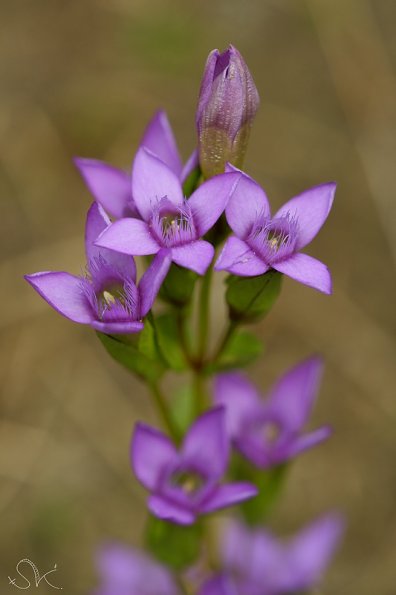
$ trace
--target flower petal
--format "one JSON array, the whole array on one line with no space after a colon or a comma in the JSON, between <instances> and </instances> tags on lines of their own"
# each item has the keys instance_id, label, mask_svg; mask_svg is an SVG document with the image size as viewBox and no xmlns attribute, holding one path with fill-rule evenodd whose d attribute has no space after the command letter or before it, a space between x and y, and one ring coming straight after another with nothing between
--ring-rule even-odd
<instances>
[{"instance_id":1,"label":"flower petal","mask_svg":"<svg viewBox=\"0 0 396 595\"><path fill-rule=\"evenodd\" d=\"M26 275L25 278L33 287L54 309L67 318L75 322L89 325L94 318L94 314L86 298L81 286L81 278L70 274L66 272L41 272L30 275Z\"/></svg>"},{"instance_id":2,"label":"flower petal","mask_svg":"<svg viewBox=\"0 0 396 595\"><path fill-rule=\"evenodd\" d=\"M227 171L232 171L241 173L241 178L226 207L226 216L228 223L232 229L239 238L244 239L248 236L251 230L252 226L259 216L270 216L270 208L267 196L263 189L248 175L227 163Z\"/></svg>"},{"instance_id":3,"label":"flower petal","mask_svg":"<svg viewBox=\"0 0 396 595\"><path fill-rule=\"evenodd\" d=\"M178 506L175 504L155 494L150 496L148 503L148 507L153 514L159 518L183 525L190 525L194 523L195 519L195 515L190 511Z\"/></svg>"},{"instance_id":4,"label":"flower petal","mask_svg":"<svg viewBox=\"0 0 396 595\"><path fill-rule=\"evenodd\" d=\"M270 267L259 258L255 254L245 242L235 236L231 236L227 240L219 257L214 267L216 271L225 270L233 274L241 276L254 276L263 274L268 271Z\"/></svg>"},{"instance_id":5,"label":"flower petal","mask_svg":"<svg viewBox=\"0 0 396 595\"><path fill-rule=\"evenodd\" d=\"M327 218L332 205L336 188L336 184L333 182L320 185L312 188L291 199L281 207L274 217L287 216L297 219L299 229L296 249L298 250L304 247L315 237Z\"/></svg>"},{"instance_id":6,"label":"flower petal","mask_svg":"<svg viewBox=\"0 0 396 595\"><path fill-rule=\"evenodd\" d=\"M162 470L178 456L176 449L170 440L162 433L142 423L136 424L132 439L131 446L130 455L132 467L137 478L148 490L155 490Z\"/></svg>"},{"instance_id":7,"label":"flower petal","mask_svg":"<svg viewBox=\"0 0 396 595\"><path fill-rule=\"evenodd\" d=\"M290 445L288 457L289 458L295 457L301 453L314 447L324 441L328 439L332 434L332 428L329 426L324 426L316 430L302 435L296 438L296 440Z\"/></svg>"},{"instance_id":8,"label":"flower petal","mask_svg":"<svg viewBox=\"0 0 396 595\"><path fill-rule=\"evenodd\" d=\"M187 179L194 169L198 167L199 165L199 153L197 149L194 149L190 156L187 160L184 166L180 177L181 177L182 182L183 182Z\"/></svg>"},{"instance_id":9,"label":"flower petal","mask_svg":"<svg viewBox=\"0 0 396 595\"><path fill-rule=\"evenodd\" d=\"M178 265L194 271L200 275L204 275L210 264L213 258L214 252L214 248L210 243L203 240L199 240L180 246L172 248L172 260Z\"/></svg>"},{"instance_id":10,"label":"flower petal","mask_svg":"<svg viewBox=\"0 0 396 595\"><path fill-rule=\"evenodd\" d=\"M150 218L154 207L156 203L165 197L175 205L180 206L183 204L183 194L181 184L178 177L164 162L151 152L143 147L138 150L134 161L132 175L132 192L135 203L141 215L147 222Z\"/></svg>"},{"instance_id":11,"label":"flower petal","mask_svg":"<svg viewBox=\"0 0 396 595\"><path fill-rule=\"evenodd\" d=\"M115 222L106 229L96 240L95 245L117 251L126 254L135 255L133 256L155 254L160 250L160 246L152 236L148 224L138 219L126 218Z\"/></svg>"},{"instance_id":12,"label":"flower petal","mask_svg":"<svg viewBox=\"0 0 396 595\"><path fill-rule=\"evenodd\" d=\"M328 565L342 536L344 525L342 517L337 512L321 518L306 528L289 544L283 572L279 577L278 591L297 591L309 589L317 582Z\"/></svg>"},{"instance_id":13,"label":"flower petal","mask_svg":"<svg viewBox=\"0 0 396 595\"><path fill-rule=\"evenodd\" d=\"M201 512L206 513L212 512L216 510L228 507L256 496L258 493L257 487L252 484L245 482L236 482L234 483L226 484L218 486L212 494L200 508Z\"/></svg>"},{"instance_id":14,"label":"flower petal","mask_svg":"<svg viewBox=\"0 0 396 595\"><path fill-rule=\"evenodd\" d=\"M99 550L96 556L96 564L101 580L100 590L96 593L102 595L116 594L123 595L145 592L145 595L175 595L177 589L170 572L143 552L133 548L115 544L107 544ZM147 576L150 576L149 590L146 592Z\"/></svg>"},{"instance_id":15,"label":"flower petal","mask_svg":"<svg viewBox=\"0 0 396 595\"><path fill-rule=\"evenodd\" d=\"M300 282L328 295L332 293L332 284L330 272L326 265L314 258L306 254L300 253L296 253L286 260L279 262L273 264L273 268L286 275Z\"/></svg>"},{"instance_id":16,"label":"flower petal","mask_svg":"<svg viewBox=\"0 0 396 595\"><path fill-rule=\"evenodd\" d=\"M140 314L142 318L148 313L152 306L160 288L169 270L172 261L171 256L171 251L166 249L162 249L157 254L139 282L138 288L140 299Z\"/></svg>"},{"instance_id":17,"label":"flower petal","mask_svg":"<svg viewBox=\"0 0 396 595\"><path fill-rule=\"evenodd\" d=\"M225 428L225 412L223 407L218 407L207 412L197 419L188 432L184 440L182 451L182 457L187 460L196 464L199 468L204 469L210 479L218 479L224 474L228 462L229 452L229 442Z\"/></svg>"},{"instance_id":18,"label":"flower petal","mask_svg":"<svg viewBox=\"0 0 396 595\"><path fill-rule=\"evenodd\" d=\"M91 159L79 158L75 158L74 161L90 191L96 200L109 214L117 219L128 216L136 216L137 212L132 197L131 182L130 175L120 169L111 166L101 161Z\"/></svg>"},{"instance_id":19,"label":"flower petal","mask_svg":"<svg viewBox=\"0 0 396 595\"><path fill-rule=\"evenodd\" d=\"M234 438L239 432L247 414L251 414L257 408L262 408L262 404L258 393L255 387L242 373L233 372L216 375L214 386L214 404L225 406L226 416L226 426L227 432L230 438Z\"/></svg>"},{"instance_id":20,"label":"flower petal","mask_svg":"<svg viewBox=\"0 0 396 595\"><path fill-rule=\"evenodd\" d=\"M105 334L131 334L139 332L144 329L144 324L138 321L112 322L104 322L96 320L91 321L91 326L96 330Z\"/></svg>"},{"instance_id":21,"label":"flower petal","mask_svg":"<svg viewBox=\"0 0 396 595\"><path fill-rule=\"evenodd\" d=\"M266 593L278 593L276 586L278 573L282 572L283 562L283 547L268 530L259 529L257 530L249 529L243 525L234 521L227 529L224 535L222 545L223 557L223 563L225 567L243 577L252 584L261 585L265 588Z\"/></svg>"},{"instance_id":22,"label":"flower petal","mask_svg":"<svg viewBox=\"0 0 396 595\"><path fill-rule=\"evenodd\" d=\"M96 246L94 243L102 232L112 223L101 206L97 203L93 203L88 211L87 216L85 230L85 245L87 261L87 265L92 275L93 274L92 265L95 270L95 261L102 258L117 271L136 282L136 268L134 260L130 255L126 255L110 250Z\"/></svg>"},{"instance_id":23,"label":"flower petal","mask_svg":"<svg viewBox=\"0 0 396 595\"><path fill-rule=\"evenodd\" d=\"M179 152L175 138L167 116L165 110L158 110L146 128L140 146L144 146L157 156L180 178L182 170L182 164Z\"/></svg>"},{"instance_id":24,"label":"flower petal","mask_svg":"<svg viewBox=\"0 0 396 595\"><path fill-rule=\"evenodd\" d=\"M317 396L319 387L323 372L323 363L320 357L311 357L294 367L280 378L270 392L268 400L268 405L285 426L292 432L299 432L308 420L313 406Z\"/></svg>"},{"instance_id":25,"label":"flower petal","mask_svg":"<svg viewBox=\"0 0 396 595\"><path fill-rule=\"evenodd\" d=\"M236 190L241 177L241 173L226 173L215 176L206 181L198 187L188 200L188 204L192 210L194 222L200 238L208 231L215 224L223 212L230 198Z\"/></svg>"},{"instance_id":26,"label":"flower petal","mask_svg":"<svg viewBox=\"0 0 396 595\"><path fill-rule=\"evenodd\" d=\"M203 585L199 591L199 595L238 595L238 590L231 577L225 574L219 574L207 580Z\"/></svg>"}]
</instances>

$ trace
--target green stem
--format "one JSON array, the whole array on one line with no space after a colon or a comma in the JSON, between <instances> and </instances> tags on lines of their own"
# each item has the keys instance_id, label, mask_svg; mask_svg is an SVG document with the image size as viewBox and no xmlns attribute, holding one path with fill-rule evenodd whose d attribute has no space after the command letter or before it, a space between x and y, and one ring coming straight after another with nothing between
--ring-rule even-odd
<instances>
[{"instance_id":1,"label":"green stem","mask_svg":"<svg viewBox=\"0 0 396 595\"><path fill-rule=\"evenodd\" d=\"M162 420L165 426L174 440L178 442L180 437L178 429L174 422L172 417L164 395L156 382L151 382L149 386L156 405Z\"/></svg>"},{"instance_id":2,"label":"green stem","mask_svg":"<svg viewBox=\"0 0 396 595\"><path fill-rule=\"evenodd\" d=\"M214 363L218 361L232 338L237 328L238 324L236 320L230 320L228 324L227 328L216 349L215 353L212 359Z\"/></svg>"},{"instance_id":3,"label":"green stem","mask_svg":"<svg viewBox=\"0 0 396 595\"><path fill-rule=\"evenodd\" d=\"M213 272L213 268L211 265L206 274L202 280L201 289L199 299L198 336L198 359L201 364L205 356L208 338L209 320L210 291Z\"/></svg>"},{"instance_id":4,"label":"green stem","mask_svg":"<svg viewBox=\"0 0 396 595\"><path fill-rule=\"evenodd\" d=\"M205 409L205 393L204 378L202 372L206 355L209 331L210 295L211 284L213 273L213 266L211 265L202 280L199 297L198 310L198 327L197 331L198 339L196 360L192 361L193 381L193 386L195 395L196 413L199 416Z\"/></svg>"},{"instance_id":5,"label":"green stem","mask_svg":"<svg viewBox=\"0 0 396 595\"><path fill-rule=\"evenodd\" d=\"M187 305L183 307L178 309L177 314L177 321L178 333L181 346L187 361L192 368L195 364L193 355L191 351L190 339L188 331L188 310Z\"/></svg>"}]
</instances>

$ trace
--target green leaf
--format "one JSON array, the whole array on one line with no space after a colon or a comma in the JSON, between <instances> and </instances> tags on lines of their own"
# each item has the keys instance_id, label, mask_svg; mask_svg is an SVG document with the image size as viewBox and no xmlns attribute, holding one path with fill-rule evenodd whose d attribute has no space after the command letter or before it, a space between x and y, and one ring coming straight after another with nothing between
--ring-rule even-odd
<instances>
[{"instance_id":1,"label":"green leaf","mask_svg":"<svg viewBox=\"0 0 396 595\"><path fill-rule=\"evenodd\" d=\"M157 341L163 358L169 366L171 368L177 371L184 371L188 366L184 353L181 346L178 329L177 312L173 311L158 316L155 320L155 326L157 337Z\"/></svg>"},{"instance_id":2,"label":"green leaf","mask_svg":"<svg viewBox=\"0 0 396 595\"><path fill-rule=\"evenodd\" d=\"M243 367L255 360L263 351L263 343L253 334L244 330L236 332L230 339L216 363L209 366L204 370L210 374L220 370Z\"/></svg>"},{"instance_id":3,"label":"green leaf","mask_svg":"<svg viewBox=\"0 0 396 595\"><path fill-rule=\"evenodd\" d=\"M159 296L161 299L178 307L184 306L190 302L198 275L192 271L181 267L173 263L160 289Z\"/></svg>"},{"instance_id":4,"label":"green leaf","mask_svg":"<svg viewBox=\"0 0 396 595\"><path fill-rule=\"evenodd\" d=\"M232 320L248 322L253 322L269 313L277 298L280 292L282 275L276 271L271 270L263 275L252 277L242 277L232 276L228 277L227 282L226 300L229 307L230 315Z\"/></svg>"},{"instance_id":5,"label":"green leaf","mask_svg":"<svg viewBox=\"0 0 396 595\"><path fill-rule=\"evenodd\" d=\"M149 550L158 560L176 570L181 570L192 564L199 557L200 551L200 543L202 532L202 528L199 523L189 526L184 526L161 520L153 516L150 516L147 524L145 537L146 545Z\"/></svg>"},{"instance_id":6,"label":"green leaf","mask_svg":"<svg viewBox=\"0 0 396 595\"><path fill-rule=\"evenodd\" d=\"M279 498L289 466L287 463L281 464L266 470L257 469L248 461L236 454L232 462L231 475L233 480L242 481L248 481L254 484L258 488L259 492L257 496L241 504L241 511L247 523L254 526L262 524L267 518Z\"/></svg>"},{"instance_id":7,"label":"green leaf","mask_svg":"<svg viewBox=\"0 0 396 595\"><path fill-rule=\"evenodd\" d=\"M160 356L156 347L153 327L148 319L146 318L144 328L139 335L108 335L98 332L97 335L103 345L112 358L129 370L141 378L147 381L153 381L158 380L163 373L165 368Z\"/></svg>"}]
</instances>

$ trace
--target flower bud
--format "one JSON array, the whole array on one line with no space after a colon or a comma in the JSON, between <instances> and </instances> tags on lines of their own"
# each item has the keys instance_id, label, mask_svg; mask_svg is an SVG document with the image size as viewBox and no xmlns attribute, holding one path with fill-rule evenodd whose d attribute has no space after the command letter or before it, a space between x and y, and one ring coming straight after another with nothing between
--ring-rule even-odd
<instances>
[{"instance_id":1,"label":"flower bud","mask_svg":"<svg viewBox=\"0 0 396 595\"><path fill-rule=\"evenodd\" d=\"M238 167L242 166L252 123L259 105L259 96L253 80L245 62L237 49L230 45L228 49L222 53L215 49L209 55L201 84L196 120L199 142L199 155L201 169L205 178L224 172L226 161Z\"/></svg>"}]
</instances>

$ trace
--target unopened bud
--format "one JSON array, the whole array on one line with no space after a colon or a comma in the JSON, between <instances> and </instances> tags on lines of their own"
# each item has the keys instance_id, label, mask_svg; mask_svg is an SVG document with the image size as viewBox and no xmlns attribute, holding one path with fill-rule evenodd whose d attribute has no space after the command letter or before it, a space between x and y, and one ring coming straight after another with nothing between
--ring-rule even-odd
<instances>
[{"instance_id":1,"label":"unopened bud","mask_svg":"<svg viewBox=\"0 0 396 595\"><path fill-rule=\"evenodd\" d=\"M204 177L208 178L224 171L226 161L238 167L242 166L252 123L259 105L259 96L252 77L241 55L232 45L227 50L220 54L218 50L213 50L209 55L201 84L196 119L196 123L198 132L200 164Z\"/></svg>"}]
</instances>

